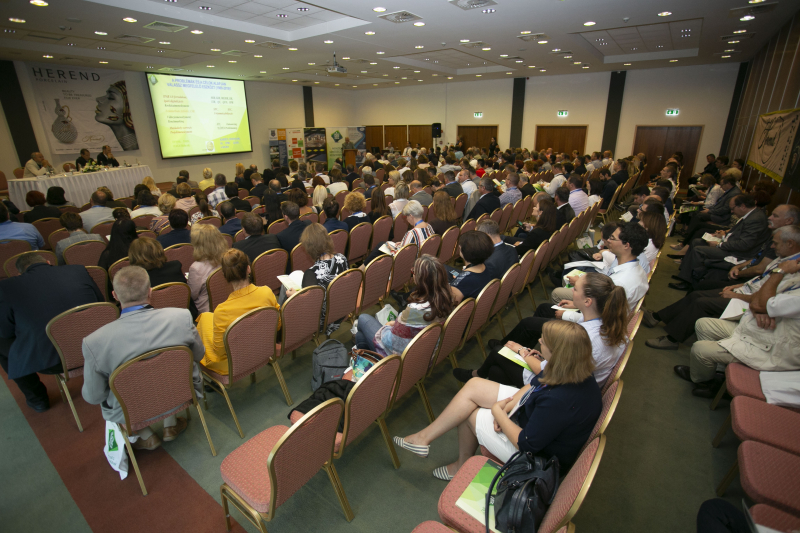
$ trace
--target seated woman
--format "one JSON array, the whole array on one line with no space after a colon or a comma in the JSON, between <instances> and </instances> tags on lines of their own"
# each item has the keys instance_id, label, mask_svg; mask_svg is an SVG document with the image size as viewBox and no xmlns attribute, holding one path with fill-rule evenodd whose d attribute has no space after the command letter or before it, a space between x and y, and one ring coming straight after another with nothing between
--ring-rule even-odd
<instances>
[{"instance_id":1,"label":"seated woman","mask_svg":"<svg viewBox=\"0 0 800 533\"><path fill-rule=\"evenodd\" d=\"M325 201L328 197L328 192L326 187L320 185L314 188L312 196L313 211L319 214L323 212L323 205Z\"/></svg>"},{"instance_id":2,"label":"seated woman","mask_svg":"<svg viewBox=\"0 0 800 533\"><path fill-rule=\"evenodd\" d=\"M303 273L302 288L316 285L326 289L334 278L348 269L348 261L344 255L335 253L334 244L326 229L320 223L312 223L305 228L300 238L300 242L315 263ZM282 286L279 300L280 304L293 295L295 291ZM325 334L329 335L339 327L339 323L329 324ZM324 310L320 318L320 327L322 327L324 318ZM323 300L323 311L325 308L325 300Z\"/></svg>"},{"instance_id":3,"label":"seated woman","mask_svg":"<svg viewBox=\"0 0 800 533\"><path fill-rule=\"evenodd\" d=\"M512 237L505 237L504 241L514 245L519 255L522 256L530 250L536 250L541 244L549 239L557 229L557 209L551 198L541 198L533 209L533 214L537 219L535 224L523 223L524 232L518 231L516 236Z\"/></svg>"},{"instance_id":4,"label":"seated woman","mask_svg":"<svg viewBox=\"0 0 800 533\"><path fill-rule=\"evenodd\" d=\"M285 194L289 201L296 203L299 207L299 212L300 216L310 213L315 213L314 209L310 206L308 206L308 196L305 189L302 185L302 182L299 182L302 188L292 187Z\"/></svg>"},{"instance_id":5,"label":"seated woman","mask_svg":"<svg viewBox=\"0 0 800 533\"><path fill-rule=\"evenodd\" d=\"M175 208L176 202L176 198L168 193L166 193L158 198L157 206L162 214L151 219L150 230L157 234L169 225L169 214L171 210Z\"/></svg>"},{"instance_id":6,"label":"seated woman","mask_svg":"<svg viewBox=\"0 0 800 533\"><path fill-rule=\"evenodd\" d=\"M408 203L409 191L407 183L403 181L395 183L394 193L394 201L389 204L389 208L391 209L392 217L395 218L401 213L404 207Z\"/></svg>"},{"instance_id":7,"label":"seated woman","mask_svg":"<svg viewBox=\"0 0 800 533\"><path fill-rule=\"evenodd\" d=\"M138 238L137 229L135 225L129 217L123 217L115 220L112 226L109 237L109 241L105 249L101 254L97 265L108 270L115 262L128 256L129 245Z\"/></svg>"},{"instance_id":8,"label":"seated woman","mask_svg":"<svg viewBox=\"0 0 800 533\"><path fill-rule=\"evenodd\" d=\"M345 196L344 205L344 209L349 210L351 214L343 220L348 227L348 231L353 229L357 225L364 222L371 222L367 214L363 212L366 206L366 200L363 194L356 192L350 192Z\"/></svg>"},{"instance_id":9,"label":"seated woman","mask_svg":"<svg viewBox=\"0 0 800 533\"><path fill-rule=\"evenodd\" d=\"M602 196L603 184L600 179L596 178L588 181L588 189L587 193L590 206L601 200L602 200Z\"/></svg>"},{"instance_id":10,"label":"seated woman","mask_svg":"<svg viewBox=\"0 0 800 533\"><path fill-rule=\"evenodd\" d=\"M433 323L444 321L455 306L449 287L447 271L437 258L426 254L416 260L412 273L416 286L407 298L408 305L400 314L395 321L391 321L384 325L371 315L361 314L358 318L356 342L359 348L372 350L384 355L401 354L411 340L423 329Z\"/></svg>"},{"instance_id":11,"label":"seated woman","mask_svg":"<svg viewBox=\"0 0 800 533\"><path fill-rule=\"evenodd\" d=\"M157 216L161 215L161 211L157 204L157 198L147 190L139 191L137 198L137 208L131 212L131 218L134 218L138 216L149 215Z\"/></svg>"},{"instance_id":12,"label":"seated woman","mask_svg":"<svg viewBox=\"0 0 800 533\"><path fill-rule=\"evenodd\" d=\"M458 458L454 463L435 469L432 474L439 479L450 481L464 463L473 456L478 445L484 446L503 463L518 451L547 458L558 457L561 472L565 473L574 462L590 435L602 411L602 400L599 388L593 374L592 348L589 336L584 329L574 323L555 321L545 325L541 340L541 356L547 363L543 370L521 389L478 378L470 380L459 392L434 422L421 431L403 438L393 437L398 446L422 457L428 457L431 443L452 429L458 428Z\"/></svg>"},{"instance_id":13,"label":"seated woman","mask_svg":"<svg viewBox=\"0 0 800 533\"><path fill-rule=\"evenodd\" d=\"M193 196L193 192L190 185L187 183L182 183L177 185L176 190L176 194L179 196L175 207L183 210L188 213L191 209L197 205L197 204Z\"/></svg>"},{"instance_id":14,"label":"seated woman","mask_svg":"<svg viewBox=\"0 0 800 533\"><path fill-rule=\"evenodd\" d=\"M161 196L161 190L157 186L151 176L146 176L143 180L142 184L146 186L153 196L157 198Z\"/></svg>"},{"instance_id":15,"label":"seated woman","mask_svg":"<svg viewBox=\"0 0 800 533\"><path fill-rule=\"evenodd\" d=\"M262 197L262 204L266 210L261 216L265 220L264 224L265 228L274 222L283 218L283 215L280 208L279 196L270 190L267 190Z\"/></svg>"},{"instance_id":16,"label":"seated woman","mask_svg":"<svg viewBox=\"0 0 800 533\"><path fill-rule=\"evenodd\" d=\"M649 242L643 253L639 255L638 260L644 270L649 273L651 268L650 264L655 262L659 249L664 245L666 237L667 227L666 221L662 215L654 212L645 211L639 214L639 223L647 232Z\"/></svg>"},{"instance_id":17,"label":"seated woman","mask_svg":"<svg viewBox=\"0 0 800 533\"><path fill-rule=\"evenodd\" d=\"M223 255L221 261L222 272L225 279L230 284L233 291L225 301L219 304L213 312L203 312L197 320L197 329L205 348L205 356L201 362L207 368L223 375L228 375L228 365L224 342L225 331L232 322L246 313L260 307L280 308L272 291L268 286L256 286L250 282L251 269L247 255L239 249L228 249Z\"/></svg>"},{"instance_id":18,"label":"seated woman","mask_svg":"<svg viewBox=\"0 0 800 533\"><path fill-rule=\"evenodd\" d=\"M180 261L167 259L161 244L153 238L143 237L133 241L129 248L128 255L131 266L139 266L147 270L152 288L166 283L186 283L186 278L183 273ZM198 316L198 311L193 301L190 299L188 308L194 318Z\"/></svg>"},{"instance_id":19,"label":"seated woman","mask_svg":"<svg viewBox=\"0 0 800 533\"><path fill-rule=\"evenodd\" d=\"M46 205L55 207L76 206L73 202L66 200L65 195L65 190L61 187L57 186L53 186L48 188L46 198Z\"/></svg>"},{"instance_id":20,"label":"seated woman","mask_svg":"<svg viewBox=\"0 0 800 533\"><path fill-rule=\"evenodd\" d=\"M391 212L385 201L385 195L380 187L374 187L371 193L370 213L368 213L369 222L373 223L383 216L389 215Z\"/></svg>"},{"instance_id":21,"label":"seated woman","mask_svg":"<svg viewBox=\"0 0 800 533\"><path fill-rule=\"evenodd\" d=\"M199 210L191 215L190 220L190 225L194 225L198 221L203 218L210 217L218 217L219 215L217 211L211 208L207 200L206 193L200 192L194 195L195 201Z\"/></svg>"},{"instance_id":22,"label":"seated woman","mask_svg":"<svg viewBox=\"0 0 800 533\"><path fill-rule=\"evenodd\" d=\"M337 230L349 231L349 227L343 222L338 219L339 205L334 198L326 198L323 202L323 212L325 213L326 217L323 225L328 233Z\"/></svg>"},{"instance_id":23,"label":"seated woman","mask_svg":"<svg viewBox=\"0 0 800 533\"><path fill-rule=\"evenodd\" d=\"M59 218L61 214L60 208L53 206L45 206L46 199L44 194L37 190L31 190L26 195L26 202L31 209L23 214L24 222L31 223L44 218Z\"/></svg>"},{"instance_id":24,"label":"seated woman","mask_svg":"<svg viewBox=\"0 0 800 533\"><path fill-rule=\"evenodd\" d=\"M414 244L419 248L426 239L434 234L433 228L423 220L424 212L422 205L415 200L407 202L402 212L405 216L410 228L405 234L400 242L394 242L390 241L378 243L370 253L364 263L364 267L373 260L384 253L380 249L385 243L395 253L408 244Z\"/></svg>"},{"instance_id":25,"label":"seated woman","mask_svg":"<svg viewBox=\"0 0 800 533\"><path fill-rule=\"evenodd\" d=\"M432 226L436 234L442 235L450 228L456 226L458 222L458 218L448 192L444 190L437 190L433 196L433 203L430 207L432 212L429 212L430 225Z\"/></svg>"},{"instance_id":26,"label":"seated woman","mask_svg":"<svg viewBox=\"0 0 800 533\"><path fill-rule=\"evenodd\" d=\"M464 262L463 270L448 269L451 276L451 292L456 303L460 303L463 299L471 297L477 298L483 289L494 277L486 267L484 263L491 255L494 249L494 245L491 239L487 234L473 230L463 233L459 239L459 253Z\"/></svg>"},{"instance_id":27,"label":"seated woman","mask_svg":"<svg viewBox=\"0 0 800 533\"><path fill-rule=\"evenodd\" d=\"M625 290L614 284L610 277L597 273L589 273L579 278L573 290L574 306L583 313L584 321L578 324L588 332L592 346L592 355L595 366L594 375L599 387L603 386L626 346L629 313ZM478 370L455 368L452 374L463 383L474 377L478 377L517 387L530 381L531 376L538 373L546 364L536 357L539 352L528 348L536 345L547 322L561 320L536 317L524 318L501 342L493 339L488 342L491 352ZM503 346L510 348L529 366L530 370L498 353Z\"/></svg>"},{"instance_id":28,"label":"seated woman","mask_svg":"<svg viewBox=\"0 0 800 533\"><path fill-rule=\"evenodd\" d=\"M227 242L220 231L212 225L204 224L191 226L191 243L193 247L193 262L189 269L187 282L191 290L191 297L199 313L209 312L208 296L206 284L208 278L220 265L222 256L228 248Z\"/></svg>"}]
</instances>

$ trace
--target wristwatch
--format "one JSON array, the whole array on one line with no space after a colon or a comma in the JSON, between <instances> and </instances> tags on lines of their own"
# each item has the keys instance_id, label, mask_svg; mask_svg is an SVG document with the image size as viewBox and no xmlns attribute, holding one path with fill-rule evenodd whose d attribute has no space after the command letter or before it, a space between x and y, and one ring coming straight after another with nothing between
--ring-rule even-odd
<instances>
[{"instance_id":1,"label":"wristwatch","mask_svg":"<svg viewBox=\"0 0 800 533\"><path fill-rule=\"evenodd\" d=\"M772 273L777 274L784 274L785 272L780 268L776 268L772 270Z\"/></svg>"}]
</instances>

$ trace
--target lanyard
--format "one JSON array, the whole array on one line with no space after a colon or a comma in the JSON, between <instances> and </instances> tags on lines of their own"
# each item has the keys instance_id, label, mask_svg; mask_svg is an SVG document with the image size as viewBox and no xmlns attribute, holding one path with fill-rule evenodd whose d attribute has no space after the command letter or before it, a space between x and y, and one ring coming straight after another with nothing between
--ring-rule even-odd
<instances>
[{"instance_id":1,"label":"lanyard","mask_svg":"<svg viewBox=\"0 0 800 533\"><path fill-rule=\"evenodd\" d=\"M548 386L545 384L540 384L535 387L531 387L522 397L519 402L520 407L523 406L528 399L533 393L538 392Z\"/></svg>"},{"instance_id":2,"label":"lanyard","mask_svg":"<svg viewBox=\"0 0 800 533\"><path fill-rule=\"evenodd\" d=\"M776 262L772 267L767 270L761 275L748 282L748 283L752 283L760 280L764 278L770 274L782 261L796 260L796 259L800 258L800 253L798 253L786 258L779 262Z\"/></svg>"},{"instance_id":3,"label":"lanyard","mask_svg":"<svg viewBox=\"0 0 800 533\"><path fill-rule=\"evenodd\" d=\"M148 304L145 304L141 305L137 305L129 307L122 309L120 314L124 314L142 309L150 306L146 305Z\"/></svg>"},{"instance_id":4,"label":"lanyard","mask_svg":"<svg viewBox=\"0 0 800 533\"><path fill-rule=\"evenodd\" d=\"M420 224L424 222L425 221L422 220L418 221L418 222L414 224L414 228L415 227Z\"/></svg>"}]
</instances>

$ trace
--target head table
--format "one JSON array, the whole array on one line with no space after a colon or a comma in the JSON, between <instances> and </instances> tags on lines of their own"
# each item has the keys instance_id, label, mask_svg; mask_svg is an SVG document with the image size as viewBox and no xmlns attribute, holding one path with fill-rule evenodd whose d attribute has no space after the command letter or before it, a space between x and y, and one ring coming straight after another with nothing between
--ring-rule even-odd
<instances>
[{"instance_id":1,"label":"head table","mask_svg":"<svg viewBox=\"0 0 800 533\"><path fill-rule=\"evenodd\" d=\"M14 179L8 180L9 196L12 202L22 211L29 209L24 199L29 191L36 190L40 191L46 195L49 187L58 186L64 188L66 199L79 207L88 202L92 193L100 186L106 186L111 190L115 198L127 197L132 195L136 185L141 183L146 176L152 176L150 167L146 165L123 167L86 173L77 172L71 175L62 173L54 176L42 176L34 178Z\"/></svg>"}]
</instances>

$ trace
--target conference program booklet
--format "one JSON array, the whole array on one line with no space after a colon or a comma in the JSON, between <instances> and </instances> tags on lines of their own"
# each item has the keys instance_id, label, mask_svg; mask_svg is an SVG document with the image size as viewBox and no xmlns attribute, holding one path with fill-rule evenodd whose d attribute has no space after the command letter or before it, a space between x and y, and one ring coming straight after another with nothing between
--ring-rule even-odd
<instances>
[{"instance_id":1,"label":"conference program booklet","mask_svg":"<svg viewBox=\"0 0 800 533\"><path fill-rule=\"evenodd\" d=\"M706 232L702 237L702 239L708 242L722 242L722 239L711 234Z\"/></svg>"},{"instance_id":2,"label":"conference program booklet","mask_svg":"<svg viewBox=\"0 0 800 533\"><path fill-rule=\"evenodd\" d=\"M277 278L283 285L287 290L293 290L298 291L302 289L302 283L304 272L297 270L288 275L278 275Z\"/></svg>"},{"instance_id":3,"label":"conference program booklet","mask_svg":"<svg viewBox=\"0 0 800 533\"><path fill-rule=\"evenodd\" d=\"M679 210L679 213L684 213L691 212L699 210L700 206L686 205L682 205Z\"/></svg>"},{"instance_id":4,"label":"conference program booklet","mask_svg":"<svg viewBox=\"0 0 800 533\"><path fill-rule=\"evenodd\" d=\"M632 221L633 216L628 210L627 212L623 213L620 218L626 222L629 222L631 219Z\"/></svg>"},{"instance_id":5,"label":"conference program booklet","mask_svg":"<svg viewBox=\"0 0 800 533\"><path fill-rule=\"evenodd\" d=\"M503 356L515 363L532 372L534 371L530 367L521 356L509 348L505 346L499 350L498 353Z\"/></svg>"},{"instance_id":6,"label":"conference program booklet","mask_svg":"<svg viewBox=\"0 0 800 533\"><path fill-rule=\"evenodd\" d=\"M394 243L386 241L383 245L382 244L379 248L380 251L384 253L389 255L393 255L396 254L398 249Z\"/></svg>"},{"instance_id":7,"label":"conference program booklet","mask_svg":"<svg viewBox=\"0 0 800 533\"><path fill-rule=\"evenodd\" d=\"M749 303L745 301L736 298L732 298L724 311L720 317L721 320L725 320L738 321L749 309Z\"/></svg>"},{"instance_id":8,"label":"conference program booklet","mask_svg":"<svg viewBox=\"0 0 800 533\"><path fill-rule=\"evenodd\" d=\"M489 487L493 479L497 472L501 467L491 460L487 460L483 467L479 471L456 502L456 506L481 523L485 525L485 508L486 496ZM496 533L500 533L495 527L495 515L493 503L494 497L490 499L489 518L489 524L490 530Z\"/></svg>"}]
</instances>

